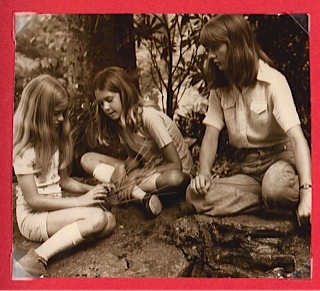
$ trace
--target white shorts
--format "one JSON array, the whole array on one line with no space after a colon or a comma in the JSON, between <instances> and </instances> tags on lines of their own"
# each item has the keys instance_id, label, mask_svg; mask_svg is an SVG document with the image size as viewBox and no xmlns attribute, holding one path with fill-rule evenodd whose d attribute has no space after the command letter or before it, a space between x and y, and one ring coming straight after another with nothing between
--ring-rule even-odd
<instances>
[{"instance_id":1,"label":"white shorts","mask_svg":"<svg viewBox=\"0 0 320 291\"><path fill-rule=\"evenodd\" d=\"M38 211L32 210L30 206L22 198L19 203L17 203L16 209L17 221L19 229L22 235L28 239L33 241L40 242L44 242L49 238L48 234L47 225L48 211ZM57 194L45 194L47 195L61 200L61 193Z\"/></svg>"},{"instance_id":2,"label":"white shorts","mask_svg":"<svg viewBox=\"0 0 320 291\"><path fill-rule=\"evenodd\" d=\"M16 213L18 226L20 231L23 236L30 240L38 242L42 242L46 241L49 237L47 231L47 221L48 211L34 211L26 204L21 204L16 206Z\"/></svg>"}]
</instances>

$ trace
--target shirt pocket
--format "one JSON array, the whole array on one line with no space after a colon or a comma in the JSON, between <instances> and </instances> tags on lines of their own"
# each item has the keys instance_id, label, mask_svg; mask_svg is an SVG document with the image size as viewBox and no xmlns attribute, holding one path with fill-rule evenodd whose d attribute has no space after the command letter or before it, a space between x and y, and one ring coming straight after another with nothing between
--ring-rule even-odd
<instances>
[{"instance_id":1,"label":"shirt pocket","mask_svg":"<svg viewBox=\"0 0 320 291\"><path fill-rule=\"evenodd\" d=\"M258 119L260 124L265 124L268 120L268 105L266 101L252 101L250 107L250 109L253 115L254 119Z\"/></svg>"},{"instance_id":2,"label":"shirt pocket","mask_svg":"<svg viewBox=\"0 0 320 291\"><path fill-rule=\"evenodd\" d=\"M225 121L228 122L234 119L236 115L236 104L235 100L223 100L222 107L223 108Z\"/></svg>"}]
</instances>

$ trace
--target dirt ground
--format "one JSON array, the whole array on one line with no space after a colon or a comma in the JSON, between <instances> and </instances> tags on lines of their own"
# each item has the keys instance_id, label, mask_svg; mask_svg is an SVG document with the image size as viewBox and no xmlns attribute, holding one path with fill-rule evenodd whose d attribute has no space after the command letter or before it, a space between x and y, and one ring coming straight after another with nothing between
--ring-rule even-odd
<instances>
[{"instance_id":1,"label":"dirt ground","mask_svg":"<svg viewBox=\"0 0 320 291\"><path fill-rule=\"evenodd\" d=\"M57 255L49 260L48 269L52 277L57 278L67 277L110 278L161 277L165 278L185 276L185 273L189 265L181 249L177 248L172 239L172 226L174 221L185 215L185 205L183 200L179 200L169 205L165 205L164 209L160 215L154 219L147 218L144 210L137 205L133 204L119 207L113 207L112 212L115 216L117 221L117 225L115 230L111 236L105 239L88 241L75 247L72 249ZM40 245L24 238L19 232L14 213L13 230L13 257L16 261L31 248ZM308 277L310 274L310 270L304 268L305 263L309 261L309 248L307 248L303 240L301 247L296 258L298 266L300 270L297 277ZM16 277L24 276L19 273Z\"/></svg>"},{"instance_id":2,"label":"dirt ground","mask_svg":"<svg viewBox=\"0 0 320 291\"><path fill-rule=\"evenodd\" d=\"M112 211L116 218L117 222L117 227L111 236L105 239L86 242L70 250L57 255L50 260L48 266L48 270L52 277L161 277L175 277L179 276L180 271L186 267L187 263L181 250L176 247L171 240L170 231L170 224L181 215L181 210L182 200L170 206L166 206L160 216L154 219L150 219L145 216L145 212L139 206L134 204L124 207L113 207ZM20 234L15 220L13 242L14 256L17 260L32 247L37 247L38 244L27 240Z\"/></svg>"}]
</instances>

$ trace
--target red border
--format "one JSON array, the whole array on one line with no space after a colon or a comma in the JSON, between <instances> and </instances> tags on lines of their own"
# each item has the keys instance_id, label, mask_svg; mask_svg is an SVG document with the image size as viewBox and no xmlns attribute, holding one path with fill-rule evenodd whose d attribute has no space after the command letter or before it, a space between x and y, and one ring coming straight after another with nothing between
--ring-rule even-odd
<instances>
[{"instance_id":1,"label":"red border","mask_svg":"<svg viewBox=\"0 0 320 291\"><path fill-rule=\"evenodd\" d=\"M161 0L110 1L84 0L73 1L53 0L32 1L18 0L0 0L0 12L2 24L0 28L1 35L0 50L0 86L1 90L0 101L0 131L1 167L0 178L1 184L0 223L0 289L21 289L25 290L34 289L42 290L47 289L73 290L77 289L88 290L114 289L129 290L135 289L144 290L163 290L167 289L190 290L226 289L267 290L316 290L320 288L319 255L320 236L318 236L320 219L315 219L318 215L319 195L319 185L317 178L319 172L318 161L320 161L318 146L318 135L320 126L317 122L317 111L320 107L319 100L320 88L319 84L320 68L319 64L320 52L319 48L320 40L320 34L318 30L320 26L320 3L316 0L297 0L293 1L271 0L241 0L218 1L198 0L165 1ZM14 44L12 34L14 12L60 13L179 13L259 13L264 14L287 13L294 14L307 12L310 16L310 44L312 123L313 187L314 199L313 203L312 242L313 271L311 279L187 279L183 278L171 279L141 279L85 279L79 278L34 280L28 281L14 281L10 279L10 256L12 239L11 188L12 124L12 108L14 77Z\"/></svg>"}]
</instances>

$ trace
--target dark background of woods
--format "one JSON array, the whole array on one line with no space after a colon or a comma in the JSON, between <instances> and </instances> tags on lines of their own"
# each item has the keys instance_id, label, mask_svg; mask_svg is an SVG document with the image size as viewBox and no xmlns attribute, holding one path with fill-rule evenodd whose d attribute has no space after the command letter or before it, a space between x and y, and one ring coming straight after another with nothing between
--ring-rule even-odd
<instances>
[{"instance_id":1,"label":"dark background of woods","mask_svg":"<svg viewBox=\"0 0 320 291\"><path fill-rule=\"evenodd\" d=\"M16 57L14 109L18 105L23 88L31 79L40 74L47 73L60 79L68 89L70 95L71 121L77 132L75 143L75 159L72 175L83 175L78 163L79 157L88 150L94 150L122 158L126 156L117 140L108 148L97 143L95 128L90 119L91 113L95 108L90 85L94 75L103 68L110 66L118 66L142 76L136 80L138 88L143 92L150 89L145 84L154 84L150 86L159 90L167 114L174 118L184 136L194 139L190 146L195 162L198 158L199 148L205 128L201 123L205 111L190 107L183 116L174 114L179 107L178 95L188 86L194 86L206 99L208 95L202 66L206 55L199 45L198 38L201 27L214 15L167 15L163 14L151 15L114 14L110 15L72 15L48 15L24 16L30 21L16 35ZM275 62L278 68L286 77L291 87L304 132L310 144L311 143L310 114L309 49L307 19L307 15L246 15L247 19L255 29L258 41L263 49ZM137 59L136 50L142 45L146 45L150 54L150 73L143 74L141 68L137 67ZM221 135L218 156L220 160L229 161L232 151L228 145L228 139L225 132ZM224 171L225 163L217 171Z\"/></svg>"}]
</instances>

